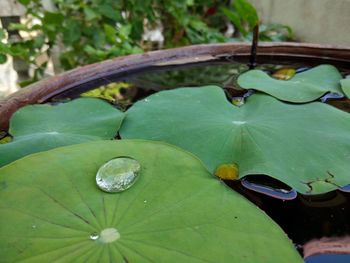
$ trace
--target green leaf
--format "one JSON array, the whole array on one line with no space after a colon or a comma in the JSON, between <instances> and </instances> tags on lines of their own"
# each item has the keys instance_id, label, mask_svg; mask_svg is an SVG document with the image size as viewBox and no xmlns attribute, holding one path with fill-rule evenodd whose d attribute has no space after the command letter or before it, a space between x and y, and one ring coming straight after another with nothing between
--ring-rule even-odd
<instances>
[{"instance_id":1,"label":"green leaf","mask_svg":"<svg viewBox=\"0 0 350 263\"><path fill-rule=\"evenodd\" d=\"M6 144L0 145L0 166L4 165L29 154L54 148L61 146L79 143L88 141L113 138L116 134L123 120L124 114L107 103L99 99L85 98L54 106L48 105L36 105L23 107L15 113L11 119L9 132L14 138L12 142Z\"/></svg>"},{"instance_id":2,"label":"green leaf","mask_svg":"<svg viewBox=\"0 0 350 263\"><path fill-rule=\"evenodd\" d=\"M116 38L117 32L116 28L108 24L105 24L103 25L105 34L108 42L112 44L115 44L116 42Z\"/></svg>"},{"instance_id":3,"label":"green leaf","mask_svg":"<svg viewBox=\"0 0 350 263\"><path fill-rule=\"evenodd\" d=\"M1 44L1 40L2 40L6 38L6 31L2 28L0 28L0 42Z\"/></svg>"},{"instance_id":4,"label":"green leaf","mask_svg":"<svg viewBox=\"0 0 350 263\"><path fill-rule=\"evenodd\" d=\"M160 92L134 104L127 112L127 116L120 131L121 137L127 139L138 138L165 141L183 148L191 152L200 158L212 173L220 164L238 163L241 178L250 174L265 174L284 182L300 192L316 194L326 192L349 184L350 156L350 115L328 105L318 102L302 105L292 105L281 102L272 97L262 94L251 95L243 107L237 107L228 102L223 91L214 85L200 88L185 88Z\"/></svg>"},{"instance_id":5,"label":"green leaf","mask_svg":"<svg viewBox=\"0 0 350 263\"><path fill-rule=\"evenodd\" d=\"M91 21L92 20L99 17L99 14L93 9L89 7L84 7L84 13L87 21Z\"/></svg>"},{"instance_id":6,"label":"green leaf","mask_svg":"<svg viewBox=\"0 0 350 263\"><path fill-rule=\"evenodd\" d=\"M299 255L288 238L275 223L254 205L209 174L199 161L191 155L178 148L160 143L141 141L101 141L90 143L64 147L26 157L0 169L0 224L7 227L0 227L0 248L2 262L53 262L58 259L62 262L178 262L194 263L205 262L257 262L286 263L303 262ZM95 176L99 167L108 161L119 156L130 157L142 164L138 180L131 188L123 192L112 194L97 189Z\"/></svg>"},{"instance_id":7,"label":"green leaf","mask_svg":"<svg viewBox=\"0 0 350 263\"><path fill-rule=\"evenodd\" d=\"M7 56L4 54L0 54L0 64L2 64L6 63L7 59Z\"/></svg>"},{"instance_id":8,"label":"green leaf","mask_svg":"<svg viewBox=\"0 0 350 263\"><path fill-rule=\"evenodd\" d=\"M99 13L108 18L114 20L112 21L116 21L120 22L121 19L122 21L121 12L121 11L117 9L113 8L111 8L111 6L107 4L100 4L98 7L98 9Z\"/></svg>"},{"instance_id":9,"label":"green leaf","mask_svg":"<svg viewBox=\"0 0 350 263\"><path fill-rule=\"evenodd\" d=\"M248 33L245 29L243 25L242 26L241 18L238 13L234 11L227 8L222 8L222 10L224 14L234 25L238 30L238 31L244 35L244 36L248 34Z\"/></svg>"},{"instance_id":10,"label":"green leaf","mask_svg":"<svg viewBox=\"0 0 350 263\"><path fill-rule=\"evenodd\" d=\"M67 18L65 21L65 25L63 29L63 40L64 44L68 45L72 45L72 44L80 39L81 35L81 26L79 22L79 21L72 19Z\"/></svg>"},{"instance_id":11,"label":"green leaf","mask_svg":"<svg viewBox=\"0 0 350 263\"><path fill-rule=\"evenodd\" d=\"M18 0L20 4L21 3L22 5L26 5L25 6L29 4L32 0Z\"/></svg>"},{"instance_id":12,"label":"green leaf","mask_svg":"<svg viewBox=\"0 0 350 263\"><path fill-rule=\"evenodd\" d=\"M240 86L245 89L255 89L264 92L284 101L299 103L309 102L317 99L328 92L342 94L340 87L339 82L342 77L338 70L333 65L321 65L311 69L295 75L294 77L286 81L282 80L277 80L271 77L266 73L260 70L251 70L239 76L237 81Z\"/></svg>"},{"instance_id":13,"label":"green leaf","mask_svg":"<svg viewBox=\"0 0 350 263\"><path fill-rule=\"evenodd\" d=\"M343 91L347 98L350 98L350 78L348 78L340 80L341 86L342 91Z\"/></svg>"},{"instance_id":14,"label":"green leaf","mask_svg":"<svg viewBox=\"0 0 350 263\"><path fill-rule=\"evenodd\" d=\"M106 41L106 36L104 32L100 30L96 31L95 31L92 37L93 42L94 46L98 49L103 49L105 47ZM102 50L97 50L100 51Z\"/></svg>"},{"instance_id":15,"label":"green leaf","mask_svg":"<svg viewBox=\"0 0 350 263\"><path fill-rule=\"evenodd\" d=\"M61 13L50 12L46 11L44 14L43 21L41 21L45 24L49 24L57 26L61 26L65 18Z\"/></svg>"},{"instance_id":16,"label":"green leaf","mask_svg":"<svg viewBox=\"0 0 350 263\"><path fill-rule=\"evenodd\" d=\"M246 0L234 0L233 5L238 14L246 21L247 21L250 27L252 28L255 26L259 23L259 18L256 10L252 4L251 4Z\"/></svg>"}]
</instances>

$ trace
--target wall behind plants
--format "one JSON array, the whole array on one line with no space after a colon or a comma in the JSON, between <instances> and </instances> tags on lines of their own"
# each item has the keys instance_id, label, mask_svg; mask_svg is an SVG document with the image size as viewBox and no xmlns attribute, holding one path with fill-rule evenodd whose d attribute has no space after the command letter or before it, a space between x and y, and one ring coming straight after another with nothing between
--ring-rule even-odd
<instances>
[{"instance_id":1,"label":"wall behind plants","mask_svg":"<svg viewBox=\"0 0 350 263\"><path fill-rule=\"evenodd\" d=\"M268 23L278 23L287 24L291 26L298 37L304 42L310 42L326 44L350 45L350 32L349 28L350 22L350 0L251 0L251 3L253 3L261 16L262 20Z\"/></svg>"}]
</instances>

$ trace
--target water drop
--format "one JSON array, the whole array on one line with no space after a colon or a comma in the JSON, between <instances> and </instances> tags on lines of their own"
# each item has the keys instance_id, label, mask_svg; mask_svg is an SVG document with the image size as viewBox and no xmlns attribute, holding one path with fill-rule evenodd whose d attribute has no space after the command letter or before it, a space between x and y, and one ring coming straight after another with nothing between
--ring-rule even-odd
<instances>
[{"instance_id":1,"label":"water drop","mask_svg":"<svg viewBox=\"0 0 350 263\"><path fill-rule=\"evenodd\" d=\"M147 200L142 201L145 203L147 203Z\"/></svg>"},{"instance_id":2,"label":"water drop","mask_svg":"<svg viewBox=\"0 0 350 263\"><path fill-rule=\"evenodd\" d=\"M99 237L100 236L96 233L92 233L90 236L90 239L93 240L97 240Z\"/></svg>"},{"instance_id":3,"label":"water drop","mask_svg":"<svg viewBox=\"0 0 350 263\"><path fill-rule=\"evenodd\" d=\"M131 158L123 157L113 159L101 166L97 173L96 178L96 183L100 189L106 192L120 192L125 190L131 187L135 182L138 177L141 167L138 161Z\"/></svg>"},{"instance_id":4,"label":"water drop","mask_svg":"<svg viewBox=\"0 0 350 263\"><path fill-rule=\"evenodd\" d=\"M35 229L36 227L36 225L32 225L32 228Z\"/></svg>"}]
</instances>

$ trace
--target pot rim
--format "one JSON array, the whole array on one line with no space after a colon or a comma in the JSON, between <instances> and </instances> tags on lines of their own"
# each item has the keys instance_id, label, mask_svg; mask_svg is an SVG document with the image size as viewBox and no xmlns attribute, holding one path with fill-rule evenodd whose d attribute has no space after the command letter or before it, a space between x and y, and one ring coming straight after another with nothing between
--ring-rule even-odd
<instances>
[{"instance_id":1,"label":"pot rim","mask_svg":"<svg viewBox=\"0 0 350 263\"><path fill-rule=\"evenodd\" d=\"M247 43L235 42L237 43L207 44L195 45L177 48L147 52L142 54L138 54L119 57L84 66L44 79L14 93L0 101L0 130L8 130L9 120L14 112L25 105L42 103L59 94L94 81L105 78L109 76L147 68L151 66L167 66L191 62L200 62L213 60L223 57L231 56L233 60L236 58L249 56L251 44ZM340 46L305 43L283 42L260 42L257 51L258 57L282 57L309 59L315 58L320 59L331 60L344 63L350 63L350 47Z\"/></svg>"}]
</instances>

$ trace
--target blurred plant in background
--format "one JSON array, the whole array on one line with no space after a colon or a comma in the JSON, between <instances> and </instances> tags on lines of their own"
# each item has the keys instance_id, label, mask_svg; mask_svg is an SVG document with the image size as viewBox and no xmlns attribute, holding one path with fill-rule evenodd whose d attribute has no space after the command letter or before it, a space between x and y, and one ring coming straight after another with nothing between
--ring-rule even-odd
<instances>
[{"instance_id":1,"label":"blurred plant in background","mask_svg":"<svg viewBox=\"0 0 350 263\"><path fill-rule=\"evenodd\" d=\"M258 18L255 8L246 0L223 1L215 0L145 0L141 1L131 0L52 0L53 10L46 10L41 0L19 0L26 8L26 16L21 22L9 25L11 30L18 30L22 37L16 41L5 42L6 32L0 28L0 63L6 62L6 54L23 60L35 68L32 81L36 81L42 77L54 49L58 47L59 53L60 67L66 70L118 56L125 55L163 48L168 48L194 44L251 40L251 30ZM279 41L294 40L293 32L287 25L270 25L261 24L261 30L260 39L264 41Z\"/></svg>"}]
</instances>

